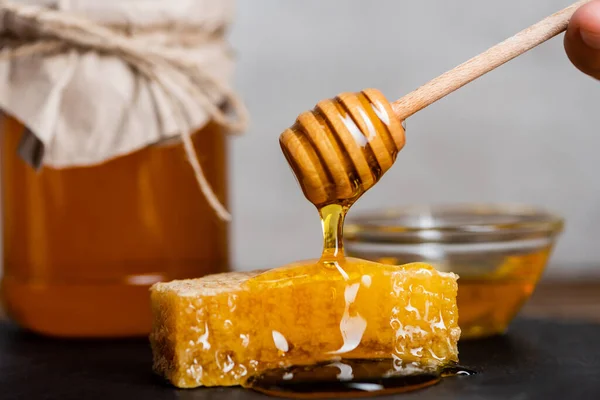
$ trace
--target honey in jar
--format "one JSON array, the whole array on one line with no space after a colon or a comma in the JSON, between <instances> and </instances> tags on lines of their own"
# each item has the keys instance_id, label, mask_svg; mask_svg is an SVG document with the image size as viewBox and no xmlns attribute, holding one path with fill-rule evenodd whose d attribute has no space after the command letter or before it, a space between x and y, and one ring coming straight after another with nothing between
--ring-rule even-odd
<instances>
[{"instance_id":1,"label":"honey in jar","mask_svg":"<svg viewBox=\"0 0 600 400\"><path fill-rule=\"evenodd\" d=\"M2 121L2 170L4 265L2 290L5 308L11 317L22 326L45 334L63 336L118 336L141 335L149 332L151 323L148 288L155 282L175 279L196 277L226 270L228 265L227 224L214 213L198 188L192 171L180 145L152 146L95 166L62 169L44 168L38 173L19 158L16 150L24 127L11 117ZM226 139L217 125L211 124L193 136L205 175L220 199L226 199Z\"/></svg>"}]
</instances>

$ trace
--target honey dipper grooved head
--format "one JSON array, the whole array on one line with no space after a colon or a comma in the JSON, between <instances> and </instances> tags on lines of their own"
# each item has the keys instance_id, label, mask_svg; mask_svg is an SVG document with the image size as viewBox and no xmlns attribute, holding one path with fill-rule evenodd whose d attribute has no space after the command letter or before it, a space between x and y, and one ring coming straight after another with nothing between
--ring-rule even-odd
<instances>
[{"instance_id":1,"label":"honey dipper grooved head","mask_svg":"<svg viewBox=\"0 0 600 400\"><path fill-rule=\"evenodd\" d=\"M294 125L283 132L280 137L280 145L307 199L317 206L341 202L350 203L375 184L392 165L405 143L405 133L401 121L395 117L390 104L379 90L369 89L356 93L343 93L332 99L320 101L313 110L301 114Z\"/></svg>"}]
</instances>

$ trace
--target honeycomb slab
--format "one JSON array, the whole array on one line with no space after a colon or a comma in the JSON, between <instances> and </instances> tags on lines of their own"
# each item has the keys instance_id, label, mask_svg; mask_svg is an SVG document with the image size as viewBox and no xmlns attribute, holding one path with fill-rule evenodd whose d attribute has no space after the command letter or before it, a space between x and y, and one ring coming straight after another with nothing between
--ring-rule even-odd
<instances>
[{"instance_id":1,"label":"honeycomb slab","mask_svg":"<svg viewBox=\"0 0 600 400\"><path fill-rule=\"evenodd\" d=\"M457 276L451 273L443 273L426 264L409 264L402 266L383 265L355 259L345 259L334 263L305 262L270 271L243 272L212 275L197 279L155 284L151 289L153 328L151 335L155 371L180 388L241 385L250 377L269 369L353 359L395 359L399 369L410 363L432 366L442 366L458 361L457 343L460 333L456 303Z\"/></svg>"}]
</instances>

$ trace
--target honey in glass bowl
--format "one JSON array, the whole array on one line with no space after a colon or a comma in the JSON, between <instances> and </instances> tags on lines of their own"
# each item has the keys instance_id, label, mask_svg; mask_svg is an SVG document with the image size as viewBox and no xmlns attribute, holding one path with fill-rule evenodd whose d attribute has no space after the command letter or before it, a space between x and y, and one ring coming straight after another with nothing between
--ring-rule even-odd
<instances>
[{"instance_id":1,"label":"honey in glass bowl","mask_svg":"<svg viewBox=\"0 0 600 400\"><path fill-rule=\"evenodd\" d=\"M433 205L409 206L370 212L356 213L354 217L348 219L345 231L345 245L348 255L391 264L403 264L413 262L428 262L441 271L450 271L459 274L457 299L462 339L479 338L505 332L512 320L531 295L546 266L557 239L563 227L563 218L540 208L520 205L486 204L457 204L453 205Z\"/></svg>"}]
</instances>

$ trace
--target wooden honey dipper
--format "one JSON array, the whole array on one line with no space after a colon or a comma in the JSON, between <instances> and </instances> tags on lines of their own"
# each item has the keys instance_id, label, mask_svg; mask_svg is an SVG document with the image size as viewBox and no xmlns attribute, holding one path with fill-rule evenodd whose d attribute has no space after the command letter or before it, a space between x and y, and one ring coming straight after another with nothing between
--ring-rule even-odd
<instances>
[{"instance_id":1,"label":"wooden honey dipper","mask_svg":"<svg viewBox=\"0 0 600 400\"><path fill-rule=\"evenodd\" d=\"M343 93L332 99L320 101L313 110L300 115L293 126L280 135L280 145L307 199L319 207L329 204L338 203L349 205L375 184L392 165L405 143L405 132L403 123L405 119L470 82L566 30L571 17L578 8L592 0L583 0L576 3L548 17L438 77L398 100L390 104L378 90L369 89L356 93Z\"/></svg>"}]
</instances>

